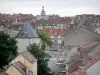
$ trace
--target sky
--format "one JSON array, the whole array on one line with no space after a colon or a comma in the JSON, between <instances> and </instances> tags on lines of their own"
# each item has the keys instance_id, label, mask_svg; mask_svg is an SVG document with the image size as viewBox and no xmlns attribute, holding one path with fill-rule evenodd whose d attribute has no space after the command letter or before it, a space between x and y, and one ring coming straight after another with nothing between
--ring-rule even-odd
<instances>
[{"instance_id":1,"label":"sky","mask_svg":"<svg viewBox=\"0 0 100 75\"><path fill-rule=\"evenodd\" d=\"M72 16L80 14L100 14L100 0L0 0L0 12L3 13L10 13L8 14L19 13L30 14L32 13L34 15L40 15L42 8L43 5L46 12L46 15L59 14L57 15L64 16Z\"/></svg>"}]
</instances>

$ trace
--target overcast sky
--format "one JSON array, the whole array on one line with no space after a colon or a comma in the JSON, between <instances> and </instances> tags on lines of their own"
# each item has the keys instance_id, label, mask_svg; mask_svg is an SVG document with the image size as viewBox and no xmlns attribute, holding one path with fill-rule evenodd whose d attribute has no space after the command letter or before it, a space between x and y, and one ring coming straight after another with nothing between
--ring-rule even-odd
<instances>
[{"instance_id":1,"label":"overcast sky","mask_svg":"<svg viewBox=\"0 0 100 75\"><path fill-rule=\"evenodd\" d=\"M41 11L43 5L45 8L45 10L47 15L54 14L58 14L62 16L73 16L79 14L100 14L100 0L0 0L0 12L3 13L21 13L19 12L23 13L27 13L29 14L31 13L35 15L39 15Z\"/></svg>"}]
</instances>

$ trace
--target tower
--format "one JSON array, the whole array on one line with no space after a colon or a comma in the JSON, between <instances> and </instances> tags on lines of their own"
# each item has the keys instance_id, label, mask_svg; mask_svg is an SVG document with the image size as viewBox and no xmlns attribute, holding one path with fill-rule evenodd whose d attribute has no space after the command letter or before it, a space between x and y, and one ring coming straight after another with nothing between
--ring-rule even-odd
<instances>
[{"instance_id":1,"label":"tower","mask_svg":"<svg viewBox=\"0 0 100 75\"><path fill-rule=\"evenodd\" d=\"M45 16L44 6L42 7L41 16Z\"/></svg>"}]
</instances>

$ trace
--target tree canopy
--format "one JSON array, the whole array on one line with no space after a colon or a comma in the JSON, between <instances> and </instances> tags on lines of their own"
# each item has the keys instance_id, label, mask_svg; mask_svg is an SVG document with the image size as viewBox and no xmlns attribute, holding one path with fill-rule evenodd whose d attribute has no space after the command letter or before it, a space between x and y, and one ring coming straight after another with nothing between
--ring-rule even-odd
<instances>
[{"instance_id":1,"label":"tree canopy","mask_svg":"<svg viewBox=\"0 0 100 75\"><path fill-rule=\"evenodd\" d=\"M52 45L52 41L50 36L46 31L42 29L38 29L37 32L39 36L41 39L42 43L42 47L43 49L47 46L51 47L50 46Z\"/></svg>"},{"instance_id":2,"label":"tree canopy","mask_svg":"<svg viewBox=\"0 0 100 75\"><path fill-rule=\"evenodd\" d=\"M16 56L18 52L17 51L17 44L16 46L17 42L14 38L11 37L7 34L3 32L0 32L0 68L3 68L3 66L8 65L9 62Z\"/></svg>"},{"instance_id":3,"label":"tree canopy","mask_svg":"<svg viewBox=\"0 0 100 75\"><path fill-rule=\"evenodd\" d=\"M38 75L49 75L48 61L48 59L45 59L45 54L44 50L42 50L39 46L35 44L31 44L28 48L27 46L28 51L32 53L38 60L37 65L38 63Z\"/></svg>"}]
</instances>

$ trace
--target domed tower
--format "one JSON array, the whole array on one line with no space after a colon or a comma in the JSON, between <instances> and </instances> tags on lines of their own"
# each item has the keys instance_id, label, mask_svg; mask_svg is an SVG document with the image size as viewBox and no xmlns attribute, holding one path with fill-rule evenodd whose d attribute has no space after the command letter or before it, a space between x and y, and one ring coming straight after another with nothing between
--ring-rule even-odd
<instances>
[{"instance_id":1,"label":"domed tower","mask_svg":"<svg viewBox=\"0 0 100 75\"><path fill-rule=\"evenodd\" d=\"M41 16L45 16L44 6L42 7Z\"/></svg>"}]
</instances>

